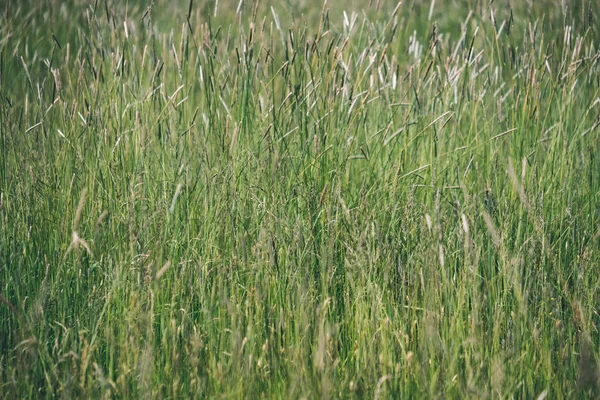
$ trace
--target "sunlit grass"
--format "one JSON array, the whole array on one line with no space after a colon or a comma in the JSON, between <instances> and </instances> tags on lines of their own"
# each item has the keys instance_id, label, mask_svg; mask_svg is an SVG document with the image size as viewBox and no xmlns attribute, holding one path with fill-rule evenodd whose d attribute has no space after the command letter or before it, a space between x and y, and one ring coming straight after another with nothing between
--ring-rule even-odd
<instances>
[{"instance_id":1,"label":"sunlit grass","mask_svg":"<svg viewBox=\"0 0 600 400\"><path fill-rule=\"evenodd\" d=\"M268 2L221 0L215 2L55 1L6 2L0 11L0 398L93 397L380 398L596 398L600 390L598 355L600 248L600 82L598 11L592 3L530 2L431 1Z\"/></svg>"}]
</instances>

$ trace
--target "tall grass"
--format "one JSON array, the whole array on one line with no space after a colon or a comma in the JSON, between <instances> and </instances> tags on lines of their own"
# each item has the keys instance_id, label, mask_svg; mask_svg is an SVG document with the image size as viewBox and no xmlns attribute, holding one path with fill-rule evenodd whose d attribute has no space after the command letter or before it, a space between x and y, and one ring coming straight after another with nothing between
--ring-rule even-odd
<instances>
[{"instance_id":1,"label":"tall grass","mask_svg":"<svg viewBox=\"0 0 600 400\"><path fill-rule=\"evenodd\" d=\"M0 398L92 397L375 398L594 398L600 393L598 354L600 247L600 80L598 10L591 2L521 1L434 1L260 2L224 0L213 2L7 1L0 12Z\"/></svg>"}]
</instances>

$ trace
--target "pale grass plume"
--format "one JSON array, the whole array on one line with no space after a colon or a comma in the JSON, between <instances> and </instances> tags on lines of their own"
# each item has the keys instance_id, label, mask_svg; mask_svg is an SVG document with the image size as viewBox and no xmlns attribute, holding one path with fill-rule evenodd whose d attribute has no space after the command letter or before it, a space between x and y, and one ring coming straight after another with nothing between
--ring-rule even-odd
<instances>
[{"instance_id":1,"label":"pale grass plume","mask_svg":"<svg viewBox=\"0 0 600 400\"><path fill-rule=\"evenodd\" d=\"M155 279L160 279L166 272L170 267L171 266L171 262L169 261L167 261L163 266L156 274Z\"/></svg>"},{"instance_id":2,"label":"pale grass plume","mask_svg":"<svg viewBox=\"0 0 600 400\"><path fill-rule=\"evenodd\" d=\"M428 230L431 232L432 228L432 221L431 217L427 212L425 215L425 219Z\"/></svg>"},{"instance_id":3,"label":"pale grass plume","mask_svg":"<svg viewBox=\"0 0 600 400\"><path fill-rule=\"evenodd\" d=\"M93 256L93 254L86 240L85 240L79 236L78 229L86 197L86 188L81 193L80 198L76 212L72 227L72 240L65 253L64 258L65 260L68 255L74 248L76 249L81 247L85 249L89 256Z\"/></svg>"},{"instance_id":4,"label":"pale grass plume","mask_svg":"<svg viewBox=\"0 0 600 400\"><path fill-rule=\"evenodd\" d=\"M490 215L485 211L482 211L482 216L486 225L488 231L490 235L495 246L500 246L501 242L500 234L499 233Z\"/></svg>"},{"instance_id":5,"label":"pale grass plume","mask_svg":"<svg viewBox=\"0 0 600 400\"><path fill-rule=\"evenodd\" d=\"M172 212L174 211L177 199L180 193L182 188L182 185L183 184L179 183L176 188L176 190L171 203L169 210L170 213L174 213Z\"/></svg>"},{"instance_id":6,"label":"pale grass plume","mask_svg":"<svg viewBox=\"0 0 600 400\"><path fill-rule=\"evenodd\" d=\"M470 230L469 228L468 221L464 213L462 213L461 216L462 227L464 232L467 236L470 234Z\"/></svg>"},{"instance_id":7,"label":"pale grass plume","mask_svg":"<svg viewBox=\"0 0 600 400\"><path fill-rule=\"evenodd\" d=\"M513 166L513 162L510 157L508 160L508 174L514 187L518 194L522 204L530 212L532 208L525 191L524 187L522 183L517 176Z\"/></svg>"}]
</instances>

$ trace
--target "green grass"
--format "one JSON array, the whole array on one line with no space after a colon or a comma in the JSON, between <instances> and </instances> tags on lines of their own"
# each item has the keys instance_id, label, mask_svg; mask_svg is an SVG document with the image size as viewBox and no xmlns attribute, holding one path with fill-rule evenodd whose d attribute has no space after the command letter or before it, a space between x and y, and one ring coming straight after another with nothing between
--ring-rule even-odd
<instances>
[{"instance_id":1,"label":"green grass","mask_svg":"<svg viewBox=\"0 0 600 400\"><path fill-rule=\"evenodd\" d=\"M398 6L387 1L292 1L144 2L107 0L7 1L0 9L0 398L222 398L595 398L599 395L600 297L600 13L591 1L407 1Z\"/></svg>"}]
</instances>

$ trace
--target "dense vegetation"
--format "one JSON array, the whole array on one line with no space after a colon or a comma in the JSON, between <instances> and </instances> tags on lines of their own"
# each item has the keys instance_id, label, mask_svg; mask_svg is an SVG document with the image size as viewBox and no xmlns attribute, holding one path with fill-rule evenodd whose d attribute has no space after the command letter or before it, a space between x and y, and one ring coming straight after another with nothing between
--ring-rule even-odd
<instances>
[{"instance_id":1,"label":"dense vegetation","mask_svg":"<svg viewBox=\"0 0 600 400\"><path fill-rule=\"evenodd\" d=\"M377 398L594 398L600 392L597 356L600 343L600 36L598 8L591 2L454 0L389 2L383 1L199 1L6 1L0 9L0 398L90 397Z\"/></svg>"}]
</instances>

